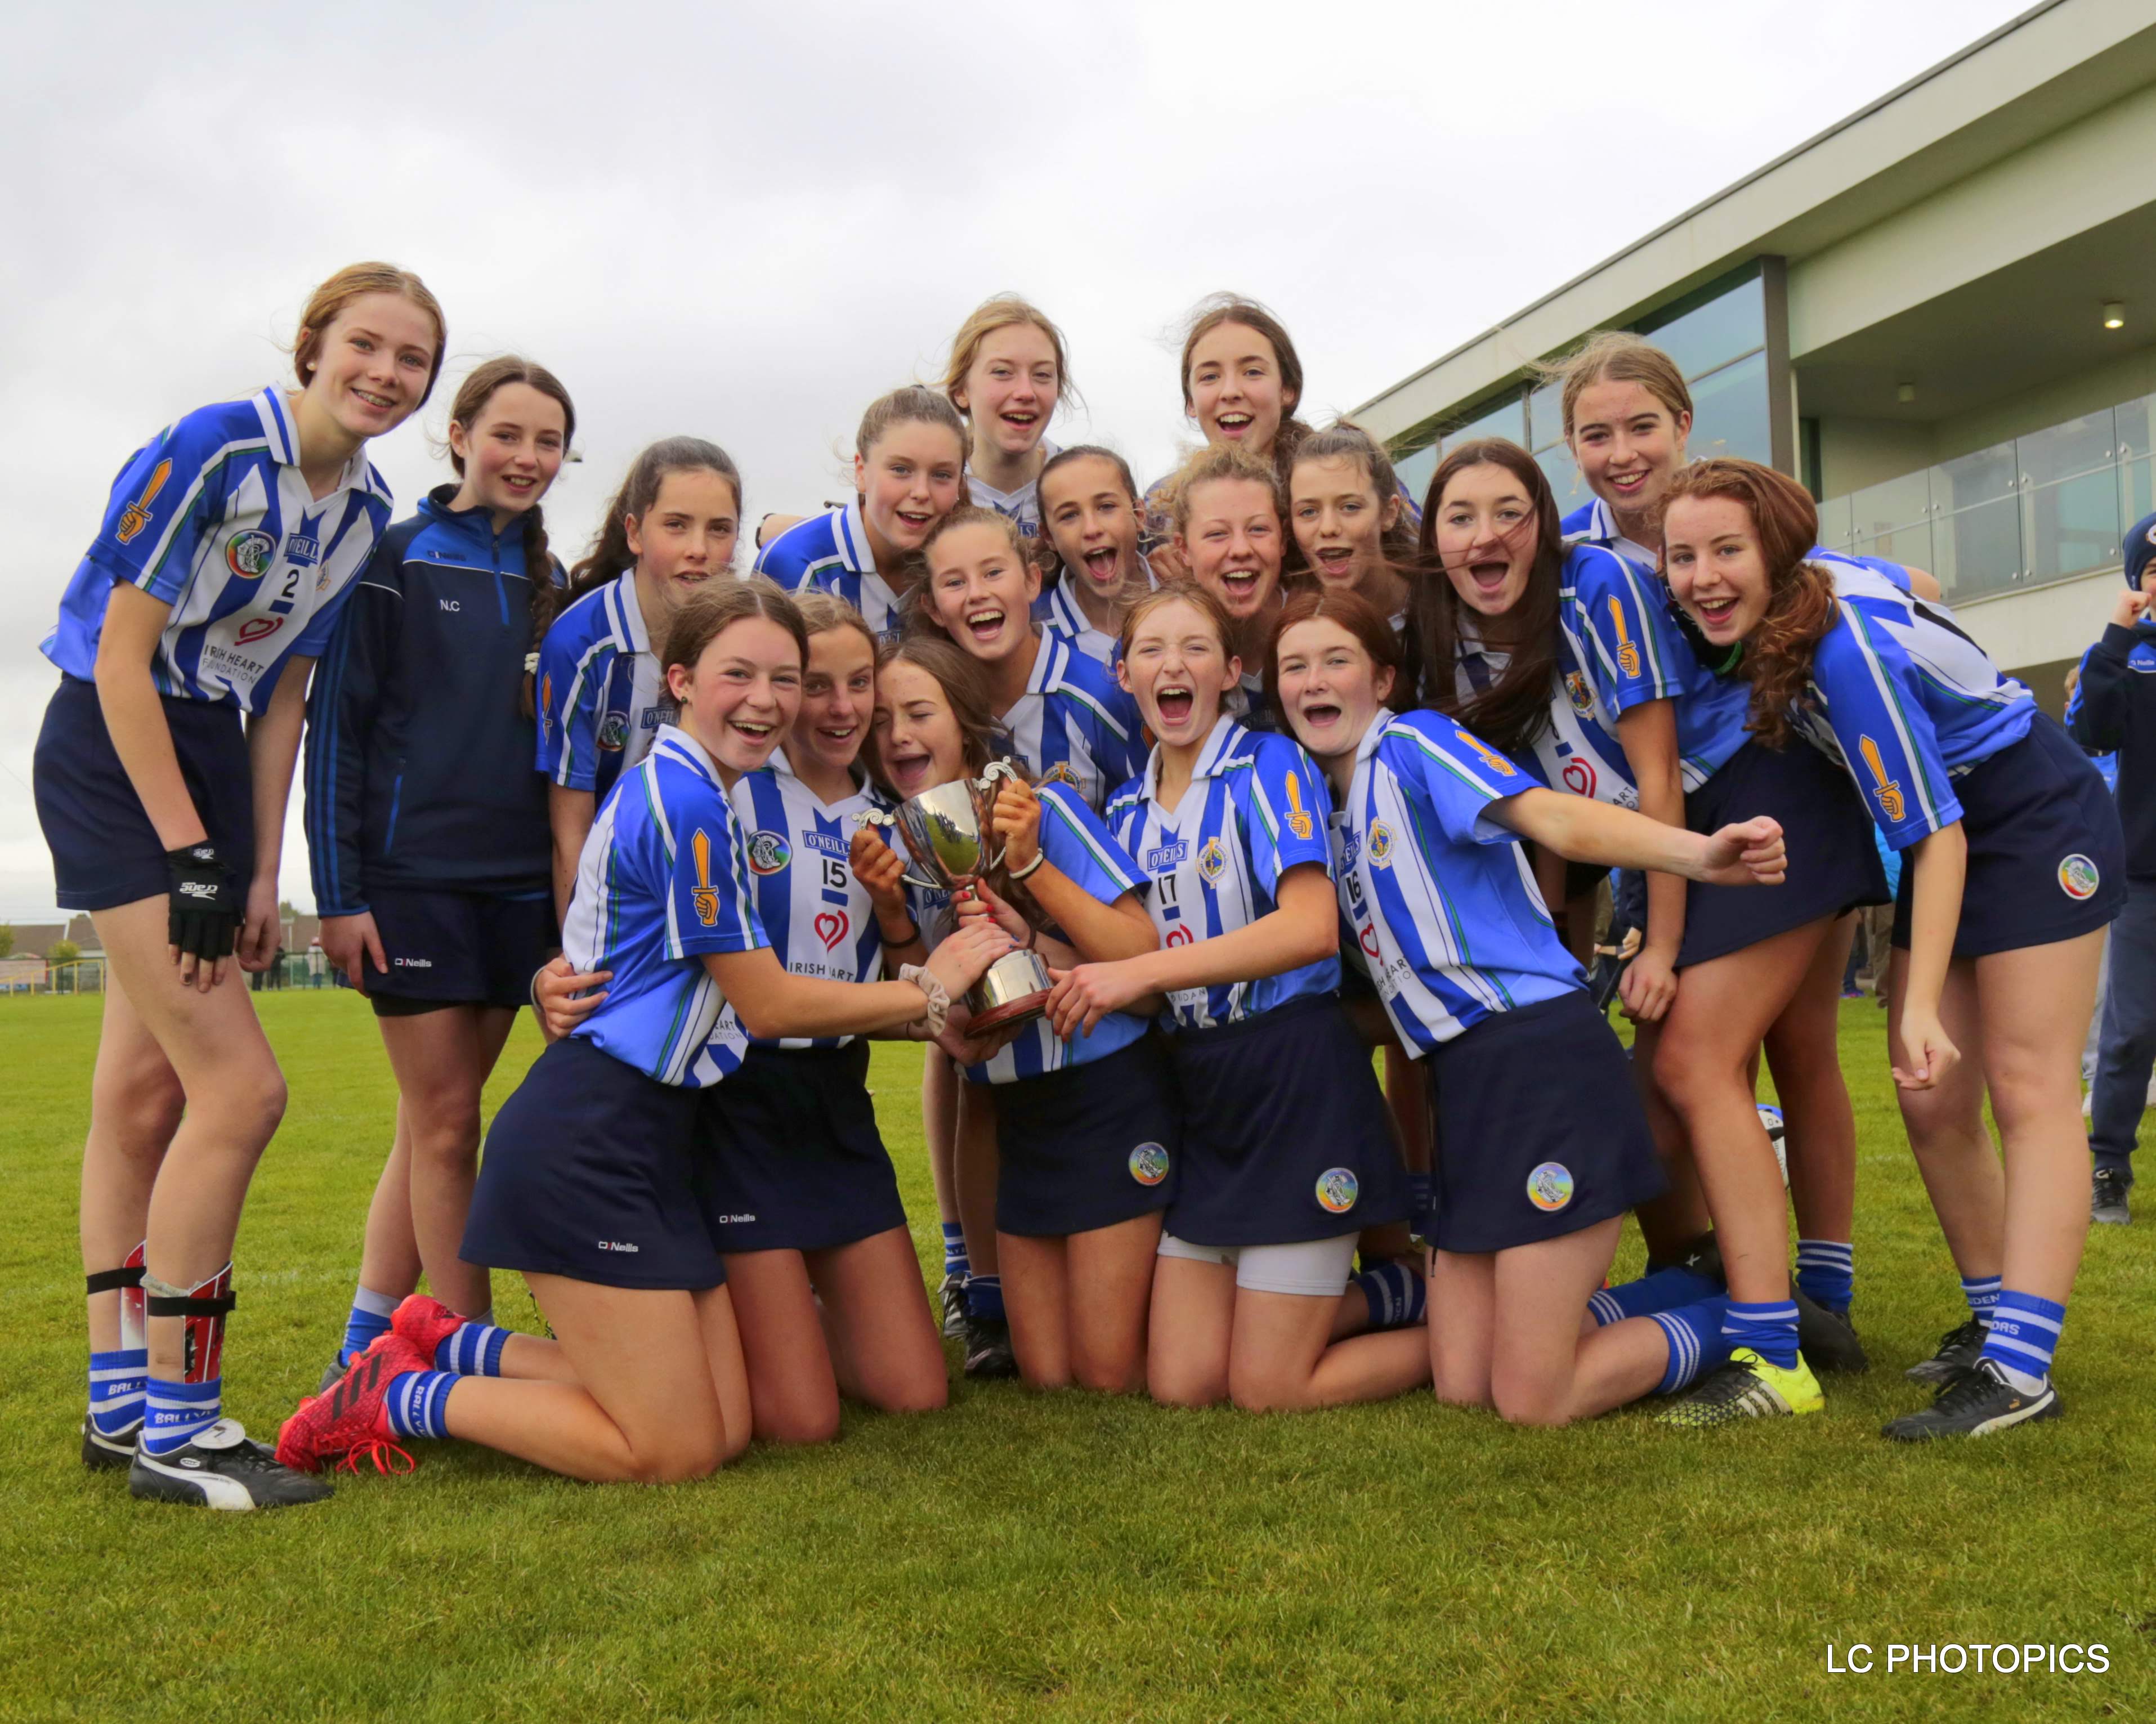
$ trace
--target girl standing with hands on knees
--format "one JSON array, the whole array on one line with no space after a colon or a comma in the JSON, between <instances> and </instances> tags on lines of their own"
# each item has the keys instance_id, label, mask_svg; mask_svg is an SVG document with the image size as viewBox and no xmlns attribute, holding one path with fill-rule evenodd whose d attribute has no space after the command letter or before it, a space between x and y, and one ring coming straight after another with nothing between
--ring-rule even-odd
<instances>
[{"instance_id":1,"label":"girl standing with hands on knees","mask_svg":"<svg viewBox=\"0 0 2156 1724\"><path fill-rule=\"evenodd\" d=\"M285 1083L244 988L229 981L229 964L266 969L278 942L277 879L285 817L312 669L389 518L391 497L365 451L425 403L439 370L445 336L441 307L415 275L372 262L344 269L314 290L300 316L293 360L298 385L189 412L129 458L43 649L62 674L36 745L33 788L63 907L90 912L110 966L85 1161L81 1222L92 1357L81 1458L93 1470L126 1470L133 1496L234 1511L315 1501L329 1491L279 1465L220 1411L224 1319L236 1301L230 1257L249 1183L285 1109Z\"/></svg>"},{"instance_id":2,"label":"girl standing with hands on knees","mask_svg":"<svg viewBox=\"0 0 2156 1724\"><path fill-rule=\"evenodd\" d=\"M491 1446L576 1479L656 1482L701 1476L741 1451L752 1434L749 1383L721 1254L719 1200L696 1144L700 1106L726 1119L723 1098L701 1097L741 1067L747 1039L819 1038L902 1029L942 1029L949 1001L1009 945L990 928L962 935L901 980L863 983L799 976L783 967L757 915L752 858L727 793L767 762L798 716L807 650L804 625L792 600L767 582L749 580L695 595L672 618L661 656L669 696L683 722L663 726L648 756L611 793L588 843L565 936L565 954L579 972L612 971L606 999L544 1053L495 1119L464 1245L467 1258L522 1271L559 1346L508 1343L417 1297L329 1393L306 1399L280 1433L279 1456L309 1471L341 1456L372 1455L382 1465L396 1439L454 1437Z\"/></svg>"},{"instance_id":3,"label":"girl standing with hands on knees","mask_svg":"<svg viewBox=\"0 0 2156 1724\"><path fill-rule=\"evenodd\" d=\"M1081 654L1105 665L1111 664L1119 646L1122 622L1130 603L1155 584L1150 566L1140 550L1141 503L1128 464L1111 450L1095 445L1082 445L1055 454L1040 472L1040 493L1043 529L1061 567L1060 577L1045 601L1043 621L1065 635Z\"/></svg>"},{"instance_id":4,"label":"girl standing with hands on knees","mask_svg":"<svg viewBox=\"0 0 2156 1724\"><path fill-rule=\"evenodd\" d=\"M1773 821L1751 821L1703 838L1584 798L1553 793L1456 722L1430 711L1396 716L1387 705L1399 683L1399 648L1383 618L1353 593L1317 592L1293 597L1281 618L1268 678L1296 735L1322 764L1341 808L1332 828L1339 903L1404 1045L1430 1065L1437 1208L1426 1347L1439 1398L1494 1408L1514 1423L1562 1424L1682 1385L1727 1348L1722 1300L1582 1331L1583 1313L1612 1262L1624 1212L1658 1189L1661 1178L1620 1045L1584 990L1583 972L1557 937L1516 838L1527 835L1562 855L1741 884L1782 878L1782 840Z\"/></svg>"},{"instance_id":5,"label":"girl standing with hands on knees","mask_svg":"<svg viewBox=\"0 0 2156 1724\"><path fill-rule=\"evenodd\" d=\"M1250 731L1222 708L1240 681L1231 618L1203 587L1168 587L1134 603L1126 619L1121 675L1158 741L1143 772L1112 798L1106 823L1152 885L1146 905L1161 942L1156 952L1070 968L1056 984L1049 1008L1055 1034L1081 1039L1119 1013L1146 1010L1167 996L1170 1062L1183 1107L1180 1185L1166 1215L1153 1280L1147 1371L1152 1398L1170 1404L1294 1409L1388 1398L1428 1380L1428 1346L1414 1330L1330 1340L1362 1229L1406 1218L1405 1179L1368 1050L1348 1024L1337 997L1339 916L1331 882L1326 788L1305 752L1288 737Z\"/></svg>"},{"instance_id":6,"label":"girl standing with hands on knees","mask_svg":"<svg viewBox=\"0 0 2156 1724\"><path fill-rule=\"evenodd\" d=\"M458 1257L480 1146L480 1095L536 971L557 947L545 780L531 769L536 730L526 659L543 637L560 594L541 506L574 436L573 409L558 379L531 362L507 357L483 363L463 382L451 407L448 438L458 484L439 487L385 536L337 627L309 704L306 828L324 950L372 1005L399 1088L398 1132L369 1210L367 1251L335 1375L382 1331L423 1267L437 1298L482 1322L491 1320L488 1270Z\"/></svg>"},{"instance_id":7,"label":"girl standing with hands on knees","mask_svg":"<svg viewBox=\"0 0 2156 1724\"><path fill-rule=\"evenodd\" d=\"M2102 931L2124 899L2124 848L2115 807L2093 767L2020 684L2004 676L1950 620L1868 567L1820 554L1810 497L1785 476L1748 462L1712 460L1689 468L1671 487L1664 556L1671 591L1712 647L1728 652L1751 691L1753 724L1764 740L1804 741L1845 770L1887 843L1907 852L1897 907L1888 1029L1903 1121L1966 1289L1989 1291L1979 1353L1946 1382L1932 1407L1889 1423L1884 1434L1903 1441L1985 1434L2061 1413L2050 1371L2089 1220L2077 1061L2093 1004ZM2003 1142L2004 1174L1983 1123L1987 1092Z\"/></svg>"},{"instance_id":8,"label":"girl standing with hands on knees","mask_svg":"<svg viewBox=\"0 0 2156 1724\"><path fill-rule=\"evenodd\" d=\"M567 605L546 632L539 654L537 766L552 783L548 796L557 915L565 917L581 854L598 806L619 777L644 758L665 717L664 690L657 649L680 604L715 574L731 570L738 538L742 500L739 470L725 451L700 439L680 437L655 442L638 456L610 505L592 549L572 569Z\"/></svg>"},{"instance_id":9,"label":"girl standing with hands on knees","mask_svg":"<svg viewBox=\"0 0 2156 1724\"><path fill-rule=\"evenodd\" d=\"M823 592L839 598L863 614L880 640L893 639L904 624L902 606L920 578L920 553L933 529L961 502L968 444L965 423L948 400L933 389L911 385L891 393L870 405L859 425L854 469L856 501L798 522L764 543L754 568L790 592Z\"/></svg>"}]
</instances>

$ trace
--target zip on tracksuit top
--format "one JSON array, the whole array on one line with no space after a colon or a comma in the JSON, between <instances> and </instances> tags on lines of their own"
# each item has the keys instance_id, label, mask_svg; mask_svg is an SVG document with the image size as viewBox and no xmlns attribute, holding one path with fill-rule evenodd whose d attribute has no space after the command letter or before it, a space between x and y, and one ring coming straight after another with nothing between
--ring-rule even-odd
<instances>
[{"instance_id":1,"label":"zip on tracksuit top","mask_svg":"<svg viewBox=\"0 0 2156 1724\"><path fill-rule=\"evenodd\" d=\"M485 511L453 511L453 485L430 492L415 516L389 528L357 587L320 664L309 701L305 765L305 825L316 903L323 916L358 913L376 886L501 894L547 891L552 880L546 778L534 769L536 726L521 706L526 659L532 647L531 596L521 517L495 534Z\"/></svg>"}]
</instances>

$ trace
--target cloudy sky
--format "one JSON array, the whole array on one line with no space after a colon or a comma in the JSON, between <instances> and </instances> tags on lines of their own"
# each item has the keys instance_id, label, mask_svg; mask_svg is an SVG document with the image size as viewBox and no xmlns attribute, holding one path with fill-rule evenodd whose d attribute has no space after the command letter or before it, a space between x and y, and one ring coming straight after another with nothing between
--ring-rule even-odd
<instances>
[{"instance_id":1,"label":"cloudy sky","mask_svg":"<svg viewBox=\"0 0 2156 1724\"><path fill-rule=\"evenodd\" d=\"M241 1L214 13L167 4L25 8L7 29L18 79L1 113L0 397L0 918L50 916L53 880L29 793L33 742L54 675L36 650L125 456L179 413L283 377L295 315L312 284L347 260L384 257L421 272L448 310L451 358L432 407L375 451L404 511L447 471L433 451L456 377L481 357L514 348L555 368L577 399L584 464L567 468L547 505L557 547L579 547L629 457L662 434L710 436L740 460L750 516L839 495L839 454L865 403L895 383L935 376L956 323L989 292L1021 290L1062 323L1085 401L1053 434L1116 444L1147 479L1167 467L1183 435L1173 328L1194 299L1230 286L1270 303L1296 335L1313 418L1354 403L2009 18L2023 0L1666 0L1645 7L1543 0L1367 0L937 4L408 4L255 7ZM285 894L311 903L296 816L286 835Z\"/></svg>"}]
</instances>

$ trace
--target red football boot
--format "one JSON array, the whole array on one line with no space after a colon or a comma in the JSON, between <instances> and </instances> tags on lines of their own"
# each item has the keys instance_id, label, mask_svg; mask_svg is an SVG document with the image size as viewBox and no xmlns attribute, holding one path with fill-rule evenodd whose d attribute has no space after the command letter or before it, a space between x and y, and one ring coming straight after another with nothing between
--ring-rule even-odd
<instances>
[{"instance_id":1,"label":"red football boot","mask_svg":"<svg viewBox=\"0 0 2156 1724\"><path fill-rule=\"evenodd\" d=\"M435 1369L439 1344L470 1321L429 1296L414 1293L400 1302L392 1317L393 1330L408 1342L426 1360L425 1368Z\"/></svg>"},{"instance_id":2,"label":"red football boot","mask_svg":"<svg viewBox=\"0 0 2156 1724\"><path fill-rule=\"evenodd\" d=\"M432 1361L393 1328L353 1359L343 1377L327 1393L307 1398L280 1429L275 1454L280 1464L304 1472L319 1472L327 1463L341 1462L341 1470L355 1471L362 1457L372 1460L381 1473L411 1471L413 1458L393 1441L384 1403L389 1385L398 1375L432 1369Z\"/></svg>"}]
</instances>

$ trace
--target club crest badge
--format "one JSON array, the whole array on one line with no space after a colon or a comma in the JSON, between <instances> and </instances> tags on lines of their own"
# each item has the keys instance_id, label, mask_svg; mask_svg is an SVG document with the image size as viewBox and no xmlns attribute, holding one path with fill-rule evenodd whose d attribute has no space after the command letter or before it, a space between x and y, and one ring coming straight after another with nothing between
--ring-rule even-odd
<instances>
[{"instance_id":1,"label":"club crest badge","mask_svg":"<svg viewBox=\"0 0 2156 1724\"><path fill-rule=\"evenodd\" d=\"M277 552L277 541L267 531L258 528L244 530L233 535L225 546L225 560L231 572L239 579L259 579L269 569Z\"/></svg>"},{"instance_id":2,"label":"club crest badge","mask_svg":"<svg viewBox=\"0 0 2156 1724\"><path fill-rule=\"evenodd\" d=\"M1139 1144L1130 1153L1127 1164L1131 1177L1139 1184L1150 1188L1158 1186L1167 1177L1170 1165L1169 1155L1163 1146L1157 1142L1149 1142Z\"/></svg>"},{"instance_id":3,"label":"club crest badge","mask_svg":"<svg viewBox=\"0 0 2156 1724\"><path fill-rule=\"evenodd\" d=\"M1315 1187L1316 1201L1329 1213L1342 1215L1355 1207L1359 1195L1359 1182L1354 1171L1345 1167L1333 1167L1321 1174Z\"/></svg>"},{"instance_id":4,"label":"club crest badge","mask_svg":"<svg viewBox=\"0 0 2156 1724\"><path fill-rule=\"evenodd\" d=\"M2059 865L2057 875L2061 888L2069 897L2077 900L2085 900L2095 894L2100 885L2100 873L2093 860L2086 854L2076 853L2064 858Z\"/></svg>"},{"instance_id":5,"label":"club crest badge","mask_svg":"<svg viewBox=\"0 0 2156 1724\"><path fill-rule=\"evenodd\" d=\"M1218 837L1208 839L1199 853L1197 865L1199 873L1209 885L1216 883L1226 869L1226 856L1224 848Z\"/></svg>"},{"instance_id":6,"label":"club crest badge","mask_svg":"<svg viewBox=\"0 0 2156 1724\"><path fill-rule=\"evenodd\" d=\"M629 733L629 714L624 710L611 710L603 716L597 730L597 744L604 752L615 752L622 751L625 746Z\"/></svg>"},{"instance_id":7,"label":"club crest badge","mask_svg":"<svg viewBox=\"0 0 2156 1724\"><path fill-rule=\"evenodd\" d=\"M1373 866L1380 869L1389 869L1391 864L1394 839L1392 829L1383 821L1373 823L1370 829L1368 840L1368 857Z\"/></svg>"},{"instance_id":8,"label":"club crest badge","mask_svg":"<svg viewBox=\"0 0 2156 1724\"><path fill-rule=\"evenodd\" d=\"M760 876L767 876L782 871L789 865L792 859L791 846L783 833L762 829L752 834L747 840L747 854L752 870Z\"/></svg>"},{"instance_id":9,"label":"club crest badge","mask_svg":"<svg viewBox=\"0 0 2156 1724\"><path fill-rule=\"evenodd\" d=\"M1553 1214L1567 1207L1574 1196L1574 1177L1562 1163L1547 1162L1534 1167L1526 1183L1526 1193L1531 1203L1539 1210Z\"/></svg>"}]
</instances>

